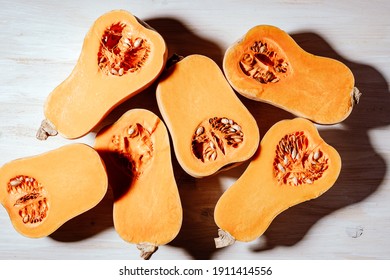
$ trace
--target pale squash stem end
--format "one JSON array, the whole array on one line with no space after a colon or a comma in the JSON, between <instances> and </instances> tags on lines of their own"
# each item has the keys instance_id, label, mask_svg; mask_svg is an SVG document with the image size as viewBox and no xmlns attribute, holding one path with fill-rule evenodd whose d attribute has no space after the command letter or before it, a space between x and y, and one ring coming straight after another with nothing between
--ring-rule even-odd
<instances>
[{"instance_id":1,"label":"pale squash stem end","mask_svg":"<svg viewBox=\"0 0 390 280\"><path fill-rule=\"evenodd\" d=\"M214 238L216 248L221 248L229 246L235 243L235 238L227 232L221 229L218 229L218 233L219 237L218 238Z\"/></svg>"},{"instance_id":2,"label":"pale squash stem end","mask_svg":"<svg viewBox=\"0 0 390 280\"><path fill-rule=\"evenodd\" d=\"M144 259L145 260L149 260L153 254L153 253L157 251L158 247L158 246L155 245L150 243L144 242L145 243L141 243L137 244L137 247L140 251L140 257Z\"/></svg>"},{"instance_id":3,"label":"pale squash stem end","mask_svg":"<svg viewBox=\"0 0 390 280\"><path fill-rule=\"evenodd\" d=\"M50 136L54 136L58 134L57 130L54 127L54 126L49 120L45 119L41 122L41 125L38 130L36 134L36 138L40 140L45 140Z\"/></svg>"},{"instance_id":4,"label":"pale squash stem end","mask_svg":"<svg viewBox=\"0 0 390 280\"><path fill-rule=\"evenodd\" d=\"M354 87L352 94L352 99L354 104L358 104L361 96L362 94L357 87Z\"/></svg>"}]
</instances>

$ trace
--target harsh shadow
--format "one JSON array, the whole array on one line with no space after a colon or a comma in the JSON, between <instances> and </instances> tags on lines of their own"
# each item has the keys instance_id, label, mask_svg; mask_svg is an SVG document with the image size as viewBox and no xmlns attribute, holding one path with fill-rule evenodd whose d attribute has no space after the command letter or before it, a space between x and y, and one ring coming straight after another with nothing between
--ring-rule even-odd
<instances>
[{"instance_id":1,"label":"harsh shadow","mask_svg":"<svg viewBox=\"0 0 390 280\"><path fill-rule=\"evenodd\" d=\"M204 55L214 60L218 65L222 65L223 51L218 44L205 38L200 37L200 35L196 34L192 31L182 22L174 18L161 17L163 18L157 18L146 20L146 22L160 33L165 40L169 51L169 58L174 54L185 56L196 54Z\"/></svg>"},{"instance_id":2,"label":"harsh shadow","mask_svg":"<svg viewBox=\"0 0 390 280\"><path fill-rule=\"evenodd\" d=\"M98 205L86 212L80 215L75 217L64 224L58 229L50 235L50 238L60 242L75 242L90 238L95 235L96 235L105 230L113 227L112 214L112 209L113 201L111 189L109 188L105 196Z\"/></svg>"},{"instance_id":3,"label":"harsh shadow","mask_svg":"<svg viewBox=\"0 0 390 280\"><path fill-rule=\"evenodd\" d=\"M337 210L362 201L375 192L380 186L387 170L386 164L383 158L373 147L368 134L370 129L384 127L390 125L390 115L387 110L390 106L390 97L388 89L388 83L380 72L372 66L349 61L337 54L331 46L322 38L316 34L308 32L291 35L295 41L304 49L312 54L334 58L346 64L352 71L355 77L357 87L363 94L358 105L355 106L351 114L343 123L341 129L333 126L323 127L319 126L320 133L326 142L335 147L342 157L342 169L336 184L327 192L317 199L294 206L278 215L264 234L266 241L253 250L258 252L269 250L278 246L292 246L301 241L314 224L319 220Z\"/></svg>"}]
</instances>

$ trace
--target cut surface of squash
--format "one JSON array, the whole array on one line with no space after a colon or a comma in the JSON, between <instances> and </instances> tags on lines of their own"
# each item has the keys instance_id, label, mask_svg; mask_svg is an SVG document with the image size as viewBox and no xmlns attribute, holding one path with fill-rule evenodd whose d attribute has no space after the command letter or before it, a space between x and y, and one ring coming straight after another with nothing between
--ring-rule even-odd
<instances>
[{"instance_id":1,"label":"cut surface of squash","mask_svg":"<svg viewBox=\"0 0 390 280\"><path fill-rule=\"evenodd\" d=\"M96 137L95 148L101 155L107 164L109 183L113 190L114 196L114 227L121 238L130 243L136 244L141 251L141 257L148 260L159 246L166 244L173 240L179 232L182 222L182 207L172 167L170 145L167 129L159 117L150 111L143 109L132 109L123 114L115 123L101 130Z\"/></svg>"},{"instance_id":2,"label":"cut surface of squash","mask_svg":"<svg viewBox=\"0 0 390 280\"><path fill-rule=\"evenodd\" d=\"M27 237L36 238L48 236L56 230L67 221L97 205L103 198L107 191L108 181L104 164L99 155L93 148L84 144L70 144L39 155L18 159L5 164L0 169L0 200L7 211L13 225L18 232Z\"/></svg>"},{"instance_id":3,"label":"cut surface of squash","mask_svg":"<svg viewBox=\"0 0 390 280\"><path fill-rule=\"evenodd\" d=\"M128 12L123 10L114 10L103 15L95 21L85 37L80 56L70 76L50 93L45 103L44 109L45 119L37 133L37 138L43 140L58 133L67 138L73 139L83 136L92 130L114 107L138 93L150 85L159 76L165 65L167 57L167 48L164 40L161 35Z\"/></svg>"},{"instance_id":4,"label":"cut surface of squash","mask_svg":"<svg viewBox=\"0 0 390 280\"><path fill-rule=\"evenodd\" d=\"M359 101L360 93L354 85L354 77L350 69L344 64L337 60L313 55L305 51L284 31L274 26L264 25L258 25L249 30L242 39L233 44L226 50L223 61L223 69L227 79L236 91L247 98L272 104L294 114L299 117L304 117L321 124L330 124L339 123L349 116L355 103Z\"/></svg>"},{"instance_id":5,"label":"cut surface of squash","mask_svg":"<svg viewBox=\"0 0 390 280\"><path fill-rule=\"evenodd\" d=\"M214 215L215 221L219 228L219 238L215 239L217 248L233 244L235 240L246 242L251 241L261 236L269 226L272 221L278 214L292 206L305 201L316 198L321 195L334 185L339 175L341 168L341 159L337 151L323 140L320 136L315 125L308 120L301 118L290 120L284 120L277 123L264 135L256 155L240 178L222 195L216 205Z\"/></svg>"},{"instance_id":6,"label":"cut surface of squash","mask_svg":"<svg viewBox=\"0 0 390 280\"><path fill-rule=\"evenodd\" d=\"M163 118L170 132L176 156L183 169L193 177L203 177L211 175L224 168L248 160L255 152L259 142L259 130L256 121L248 110L238 98L226 80L217 64L208 57L200 55L190 55L175 64L164 74L157 87L157 103Z\"/></svg>"}]
</instances>

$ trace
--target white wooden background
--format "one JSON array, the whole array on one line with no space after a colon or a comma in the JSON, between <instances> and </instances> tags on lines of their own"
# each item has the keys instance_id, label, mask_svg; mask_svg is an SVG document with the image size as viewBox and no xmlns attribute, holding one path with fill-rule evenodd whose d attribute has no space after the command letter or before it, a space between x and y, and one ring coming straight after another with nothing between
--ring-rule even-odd
<instances>
[{"instance_id":1,"label":"white wooden background","mask_svg":"<svg viewBox=\"0 0 390 280\"><path fill-rule=\"evenodd\" d=\"M306 50L315 54L339 59L351 68L356 78L356 84L363 93L360 103L346 121L339 125L318 127L325 140L337 148L342 156L343 168L338 181L331 190L318 199L295 206L278 216L263 236L251 243L238 243L226 249L215 249L213 239L218 234L213 218L214 205L223 191L238 178L247 165L198 181L185 174L174 161L175 173L183 203L184 218L181 232L171 244L161 247L152 259L390 259L390 179L388 170L390 163L390 98L389 91L390 69L390 2L386 0L378 1L324 1L318 0L252 1L173 1L169 0L141 1L98 1L0 0L0 165L17 158L39 154L72 142L82 142L93 145L94 133L73 141L57 137L42 142L35 139L35 133L43 116L43 103L48 93L69 75L79 55L84 35L98 16L113 9L126 9L147 22L163 35L171 52L185 55L197 53L209 56L220 64L226 48L252 27L259 24L272 24L284 29ZM0 207L0 259L138 259L138 252L134 245L126 243L115 234L112 222L112 199L110 193L96 208L68 222L46 239L30 239L19 235L13 228L4 207ZM293 116L272 106L242 99L258 121L262 136L274 122ZM103 123L110 123L130 108L143 107L159 114L154 95L154 90L150 89L117 108Z\"/></svg>"}]
</instances>

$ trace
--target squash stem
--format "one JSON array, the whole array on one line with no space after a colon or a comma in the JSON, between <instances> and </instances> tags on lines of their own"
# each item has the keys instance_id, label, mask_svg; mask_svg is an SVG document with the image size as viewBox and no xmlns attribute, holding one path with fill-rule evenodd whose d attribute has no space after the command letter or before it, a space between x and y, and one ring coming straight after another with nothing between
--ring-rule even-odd
<instances>
[{"instance_id":1,"label":"squash stem","mask_svg":"<svg viewBox=\"0 0 390 280\"><path fill-rule=\"evenodd\" d=\"M178 54L174 53L167 61L165 68L168 69L184 58L185 57Z\"/></svg>"},{"instance_id":2,"label":"squash stem","mask_svg":"<svg viewBox=\"0 0 390 280\"><path fill-rule=\"evenodd\" d=\"M227 232L221 229L218 229L218 233L219 237L218 238L214 238L216 248L221 248L229 246L235 243L235 238Z\"/></svg>"},{"instance_id":3,"label":"squash stem","mask_svg":"<svg viewBox=\"0 0 390 280\"><path fill-rule=\"evenodd\" d=\"M54 136L58 134L57 130L54 127L54 126L49 120L45 119L41 122L41 125L38 130L36 136L37 139L41 140L45 140L50 136Z\"/></svg>"},{"instance_id":4,"label":"squash stem","mask_svg":"<svg viewBox=\"0 0 390 280\"><path fill-rule=\"evenodd\" d=\"M144 259L145 260L149 260L153 254L153 253L157 251L158 247L158 246L155 245L147 242L143 242L145 243L141 243L137 244L137 247L140 251L140 257Z\"/></svg>"},{"instance_id":5,"label":"squash stem","mask_svg":"<svg viewBox=\"0 0 390 280\"><path fill-rule=\"evenodd\" d=\"M360 98L362 94L357 87L354 87L352 94L352 98L354 103L357 104L359 103Z\"/></svg>"}]
</instances>

